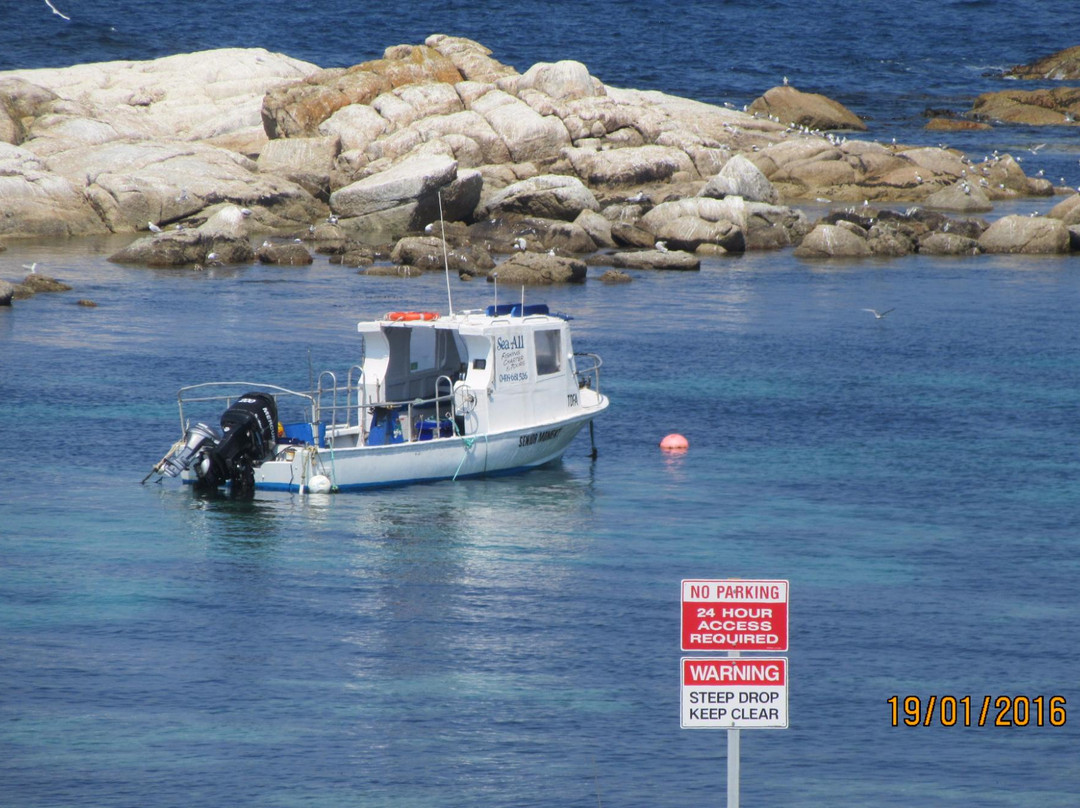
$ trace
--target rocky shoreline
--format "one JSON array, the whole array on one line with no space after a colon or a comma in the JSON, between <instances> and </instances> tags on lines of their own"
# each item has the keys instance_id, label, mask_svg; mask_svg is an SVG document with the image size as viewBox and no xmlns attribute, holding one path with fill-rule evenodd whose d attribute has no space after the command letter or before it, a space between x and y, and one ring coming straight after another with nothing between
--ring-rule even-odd
<instances>
[{"instance_id":1,"label":"rocky shoreline","mask_svg":"<svg viewBox=\"0 0 1080 808\"><path fill-rule=\"evenodd\" d=\"M519 284L584 281L587 263L624 268L697 269L703 256L789 247L806 258L1009 252L1063 253L1080 251L1080 195L1027 174L1008 154L987 155L977 162L946 147L913 147L867 139L860 118L833 100L785 85L770 89L745 110L604 85L579 62L538 63L523 74L493 58L488 48L470 40L434 34L421 45L394 45L377 61L330 70L259 49L228 49L139 61L0 73L0 240L129 233L138 237L111 260L139 265L199 268L217 263L310 263L313 250L347 265L411 276L443 265L443 235L431 225L445 220L447 260L465 279L498 274ZM979 217L1000 200L1068 194L1044 216L1008 216L990 224ZM833 203L839 207L814 223L797 206L800 202ZM1042 91L1071 99L1080 89ZM979 97L972 118L991 106ZM1010 120L998 105L994 120Z\"/></svg>"}]
</instances>

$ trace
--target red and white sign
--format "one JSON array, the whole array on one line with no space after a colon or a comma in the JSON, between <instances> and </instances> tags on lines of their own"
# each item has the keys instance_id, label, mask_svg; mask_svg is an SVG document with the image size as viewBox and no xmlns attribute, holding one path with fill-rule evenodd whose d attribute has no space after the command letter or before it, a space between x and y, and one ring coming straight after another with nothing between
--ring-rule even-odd
<instances>
[{"instance_id":1,"label":"red and white sign","mask_svg":"<svg viewBox=\"0 0 1080 808\"><path fill-rule=\"evenodd\" d=\"M681 647L684 651L772 652L788 650L788 598L789 582L785 580L682 580Z\"/></svg>"},{"instance_id":2,"label":"red and white sign","mask_svg":"<svg viewBox=\"0 0 1080 808\"><path fill-rule=\"evenodd\" d=\"M681 659L681 719L681 728L720 729L788 728L787 658L685 658Z\"/></svg>"}]
</instances>

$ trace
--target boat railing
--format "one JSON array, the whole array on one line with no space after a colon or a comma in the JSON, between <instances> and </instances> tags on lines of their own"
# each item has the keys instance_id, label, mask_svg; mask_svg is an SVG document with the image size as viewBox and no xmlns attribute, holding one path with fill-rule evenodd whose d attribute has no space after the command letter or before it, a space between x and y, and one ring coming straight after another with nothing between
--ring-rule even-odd
<instances>
[{"instance_id":1,"label":"boat railing","mask_svg":"<svg viewBox=\"0 0 1080 808\"><path fill-rule=\"evenodd\" d=\"M439 423L447 420L451 422L450 430L454 429L453 423L455 414L455 388L454 381L449 375L441 375L436 379L435 395L431 397L396 401L385 401L365 400L364 407L388 409L405 415L405 422L408 426L408 431L403 433L405 441L416 441L420 434L413 434L417 423L425 419L432 418ZM441 431L441 425L435 428Z\"/></svg>"},{"instance_id":2,"label":"boat railing","mask_svg":"<svg viewBox=\"0 0 1080 808\"><path fill-rule=\"evenodd\" d=\"M449 375L442 375L437 378L433 397L398 401L382 400L381 396L371 397L363 379L363 367L354 365L350 368L344 385L339 384L336 373L326 370L319 374L314 391L304 392L266 383L235 381L208 382L182 387L178 393L178 406L182 433L189 427L184 407L203 409L212 404L217 412L224 411L245 394L251 392L262 392L272 395L281 410L283 400L292 398L302 402L305 420L317 429L321 425L331 435L355 428L360 433L359 444L365 443L369 430L366 420L375 408L386 408L405 413L409 427L407 440L415 440L414 425L422 418L434 417L437 421L452 420L455 414L455 382Z\"/></svg>"},{"instance_id":3,"label":"boat railing","mask_svg":"<svg viewBox=\"0 0 1080 808\"><path fill-rule=\"evenodd\" d=\"M273 396L277 403L282 396L294 397L303 401L313 423L318 423L320 419L319 404L317 399L314 395L271 384L239 381L227 381L223 382L208 382L181 387L178 393L178 403L181 431L186 431L188 427L184 412L185 405L200 405L212 403L225 410L232 406L233 402L249 392L265 392ZM232 392L211 392L215 389L220 390L227 389Z\"/></svg>"},{"instance_id":4,"label":"boat railing","mask_svg":"<svg viewBox=\"0 0 1080 808\"><path fill-rule=\"evenodd\" d=\"M579 388L590 388L600 395L600 376L599 371L602 364L602 359L597 353L575 352L575 369Z\"/></svg>"}]
</instances>

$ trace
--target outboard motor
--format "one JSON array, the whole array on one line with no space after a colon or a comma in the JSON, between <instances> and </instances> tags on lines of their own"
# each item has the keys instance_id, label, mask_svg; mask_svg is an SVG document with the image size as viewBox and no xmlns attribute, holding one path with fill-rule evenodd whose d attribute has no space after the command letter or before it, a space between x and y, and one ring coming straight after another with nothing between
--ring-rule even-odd
<instances>
[{"instance_id":1,"label":"outboard motor","mask_svg":"<svg viewBox=\"0 0 1080 808\"><path fill-rule=\"evenodd\" d=\"M221 415L221 433L201 422L188 429L182 444L158 463L153 471L175 477L188 469L193 469L197 477L197 485L206 489L216 489L226 482L230 483L230 494L236 498L250 498L254 491L254 466L271 456L275 442L277 418L277 406L272 396L262 393L246 393Z\"/></svg>"}]
</instances>

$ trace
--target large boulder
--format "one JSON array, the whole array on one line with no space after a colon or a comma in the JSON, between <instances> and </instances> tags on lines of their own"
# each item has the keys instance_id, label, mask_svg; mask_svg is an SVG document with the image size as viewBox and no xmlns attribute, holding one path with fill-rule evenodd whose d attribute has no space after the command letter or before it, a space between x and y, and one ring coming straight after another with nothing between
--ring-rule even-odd
<instances>
[{"instance_id":1,"label":"large boulder","mask_svg":"<svg viewBox=\"0 0 1080 808\"><path fill-rule=\"evenodd\" d=\"M339 109L319 125L318 131L321 135L339 138L341 151L364 151L391 127L389 121L370 106L362 104L351 104Z\"/></svg>"},{"instance_id":2,"label":"large boulder","mask_svg":"<svg viewBox=\"0 0 1080 808\"><path fill-rule=\"evenodd\" d=\"M318 137L314 138L285 138L269 141L263 149L257 160L258 169L261 173L279 176L298 184L318 199L327 200L330 193L330 180L336 158L340 151L340 140L336 137Z\"/></svg>"},{"instance_id":3,"label":"large boulder","mask_svg":"<svg viewBox=\"0 0 1080 808\"><path fill-rule=\"evenodd\" d=\"M615 247L615 241L612 232L612 222L595 210L584 209L573 222L583 229L598 247Z\"/></svg>"},{"instance_id":4,"label":"large boulder","mask_svg":"<svg viewBox=\"0 0 1080 808\"><path fill-rule=\"evenodd\" d=\"M15 292L15 286L8 281L0 280L0 306L10 306Z\"/></svg>"},{"instance_id":5,"label":"large boulder","mask_svg":"<svg viewBox=\"0 0 1080 808\"><path fill-rule=\"evenodd\" d=\"M724 166L719 173L708 181L700 193L701 196L721 199L729 195L742 197L748 201L774 204L780 199L776 189L760 169L748 159L740 155L734 155Z\"/></svg>"},{"instance_id":6,"label":"large boulder","mask_svg":"<svg viewBox=\"0 0 1080 808\"><path fill-rule=\"evenodd\" d=\"M470 109L481 115L505 144L513 162L551 163L558 158L562 149L570 145L570 135L562 121L555 115L542 115L521 100L501 90L490 90L471 102Z\"/></svg>"},{"instance_id":7,"label":"large boulder","mask_svg":"<svg viewBox=\"0 0 1080 808\"><path fill-rule=\"evenodd\" d=\"M688 271L696 271L700 269L700 258L692 253L676 250L665 250L654 249L648 250L619 252L613 255L611 260L614 267L625 268Z\"/></svg>"},{"instance_id":8,"label":"large boulder","mask_svg":"<svg viewBox=\"0 0 1080 808\"><path fill-rule=\"evenodd\" d=\"M587 265L580 260L544 253L523 252L515 255L500 264L487 275L489 281L498 281L512 286L529 285L549 285L559 283L581 283L585 281L587 272Z\"/></svg>"},{"instance_id":9,"label":"large boulder","mask_svg":"<svg viewBox=\"0 0 1080 808\"><path fill-rule=\"evenodd\" d=\"M782 123L805 127L816 130L848 130L865 131L866 127L860 118L840 103L819 94L801 92L791 86L784 85L772 88L751 103L748 111L770 117Z\"/></svg>"},{"instance_id":10,"label":"large boulder","mask_svg":"<svg viewBox=\"0 0 1080 808\"><path fill-rule=\"evenodd\" d=\"M261 264L299 266L312 265L313 257L302 244L292 243L273 243L266 241L255 251L255 257Z\"/></svg>"},{"instance_id":11,"label":"large boulder","mask_svg":"<svg viewBox=\"0 0 1080 808\"><path fill-rule=\"evenodd\" d=\"M408 84L432 82L456 83L463 78L451 60L434 49L426 46L399 46L388 50L385 58L362 63L351 68L319 71L296 83L271 89L264 97L261 112L265 132L271 139L279 137L316 136L320 125L338 110L351 104L369 104L378 96Z\"/></svg>"},{"instance_id":12,"label":"large boulder","mask_svg":"<svg viewBox=\"0 0 1080 808\"><path fill-rule=\"evenodd\" d=\"M482 217L517 213L530 216L574 221L583 210L598 211L600 206L591 191L576 177L557 175L541 175L509 185L486 201L478 215Z\"/></svg>"},{"instance_id":13,"label":"large boulder","mask_svg":"<svg viewBox=\"0 0 1080 808\"><path fill-rule=\"evenodd\" d=\"M1014 66L1004 74L1009 77L1024 79L1076 80L1080 79L1080 46L1073 46L1040 59L1030 64Z\"/></svg>"},{"instance_id":14,"label":"large boulder","mask_svg":"<svg viewBox=\"0 0 1080 808\"><path fill-rule=\"evenodd\" d=\"M1058 87L1058 88L1027 91L1014 89L985 93L976 98L968 114L977 120L982 121L1032 125L1053 125L1072 124L1080 119L1080 87Z\"/></svg>"},{"instance_id":15,"label":"large boulder","mask_svg":"<svg viewBox=\"0 0 1080 808\"><path fill-rule=\"evenodd\" d=\"M980 252L978 240L952 233L936 232L928 235L919 241L919 253L927 255L944 256L975 255Z\"/></svg>"},{"instance_id":16,"label":"large boulder","mask_svg":"<svg viewBox=\"0 0 1080 808\"><path fill-rule=\"evenodd\" d=\"M977 241L980 249L988 253L1059 254L1069 252L1070 236L1068 228L1061 220L1038 216L1009 215L1001 218L991 224Z\"/></svg>"},{"instance_id":17,"label":"large boulder","mask_svg":"<svg viewBox=\"0 0 1080 808\"><path fill-rule=\"evenodd\" d=\"M51 157L48 165L56 173L72 182L85 183L84 193L108 228L114 232L129 232L147 229L149 223L165 223L182 220L202 212L210 205L226 201L260 212L257 218L265 227L297 227L325 215L325 206L300 186L274 175L257 173L255 163L233 152L201 144L172 141L114 142L72 149Z\"/></svg>"},{"instance_id":18,"label":"large boulder","mask_svg":"<svg viewBox=\"0 0 1080 808\"><path fill-rule=\"evenodd\" d=\"M518 92L528 89L535 89L555 99L568 100L605 95L605 91L602 83L590 76L586 65L576 61L565 60L554 63L536 63L518 79L517 86Z\"/></svg>"},{"instance_id":19,"label":"large boulder","mask_svg":"<svg viewBox=\"0 0 1080 808\"><path fill-rule=\"evenodd\" d=\"M527 251L552 251L577 254L593 252L597 249L597 245L584 229L576 223L537 217L497 216L482 219L469 227L469 239L474 243L479 243L492 252L499 253Z\"/></svg>"},{"instance_id":20,"label":"large boulder","mask_svg":"<svg viewBox=\"0 0 1080 808\"><path fill-rule=\"evenodd\" d=\"M1080 225L1080 193L1071 195L1055 205L1047 214L1048 217L1058 219L1064 222L1067 226Z\"/></svg>"},{"instance_id":21,"label":"large boulder","mask_svg":"<svg viewBox=\"0 0 1080 808\"><path fill-rule=\"evenodd\" d=\"M108 233L107 228L83 192L82 184L50 172L46 164L30 152L20 147L0 143L0 208L4 212L0 217L0 236L15 237L45 237L94 235Z\"/></svg>"},{"instance_id":22,"label":"large boulder","mask_svg":"<svg viewBox=\"0 0 1080 808\"><path fill-rule=\"evenodd\" d=\"M244 210L235 206L225 206L198 228L162 232L141 238L109 257L112 262L153 267L208 266L213 265L250 263L256 258L246 230Z\"/></svg>"},{"instance_id":23,"label":"large boulder","mask_svg":"<svg viewBox=\"0 0 1080 808\"><path fill-rule=\"evenodd\" d=\"M718 245L728 252L745 252L745 238L741 229L729 220L710 221L694 216L685 216L663 222L655 231L658 247L662 243L674 250L693 252L704 244Z\"/></svg>"},{"instance_id":24,"label":"large boulder","mask_svg":"<svg viewBox=\"0 0 1080 808\"><path fill-rule=\"evenodd\" d=\"M122 138L247 142L255 138L265 142L259 113L266 92L317 72L317 66L258 48L229 48L169 56L149 61L119 61L78 65L70 67L11 71L3 76L22 79L55 96L61 102L41 105L27 135L28 147L40 154Z\"/></svg>"},{"instance_id":25,"label":"large boulder","mask_svg":"<svg viewBox=\"0 0 1080 808\"><path fill-rule=\"evenodd\" d=\"M447 245L442 238L434 236L411 236L400 239L393 249L390 257L392 262L399 265L409 265L425 271L440 271L447 268L451 271L475 276L485 274L496 265L490 254L480 245L471 244Z\"/></svg>"},{"instance_id":26,"label":"large boulder","mask_svg":"<svg viewBox=\"0 0 1080 808\"><path fill-rule=\"evenodd\" d=\"M703 243L719 245L729 252L742 252L746 249L745 230L747 219L747 205L741 197L728 197L722 200L703 197L691 197L659 204L646 213L637 224L660 240L667 240L675 249L695 249Z\"/></svg>"},{"instance_id":27,"label":"large boulder","mask_svg":"<svg viewBox=\"0 0 1080 808\"><path fill-rule=\"evenodd\" d=\"M803 240L795 250L793 255L803 258L860 258L872 255L865 237L861 237L850 229L838 225L818 224Z\"/></svg>"},{"instance_id":28,"label":"large boulder","mask_svg":"<svg viewBox=\"0 0 1080 808\"><path fill-rule=\"evenodd\" d=\"M418 156L403 160L387 170L369 176L336 191L330 197L330 208L341 218L354 218L395 209L408 208L406 220L411 221L418 205L423 201L429 204L441 188L450 184L457 176L458 163L451 158L443 156Z\"/></svg>"},{"instance_id":29,"label":"large boulder","mask_svg":"<svg viewBox=\"0 0 1080 808\"><path fill-rule=\"evenodd\" d=\"M450 59L465 80L482 83L494 83L500 79L517 75L517 71L512 66L505 65L490 57L491 50L473 40L434 33L425 40L425 44Z\"/></svg>"},{"instance_id":30,"label":"large boulder","mask_svg":"<svg viewBox=\"0 0 1080 808\"><path fill-rule=\"evenodd\" d=\"M967 179L963 179L928 196L924 202L928 206L941 209L966 213L986 212L992 210L993 206L985 192L977 183Z\"/></svg>"},{"instance_id":31,"label":"large boulder","mask_svg":"<svg viewBox=\"0 0 1080 808\"><path fill-rule=\"evenodd\" d=\"M685 151L679 148L655 145L598 151L593 149L573 148L565 150L576 174L589 184L603 186L638 185L668 181L681 174L687 178L695 178L699 176L694 164Z\"/></svg>"}]
</instances>

